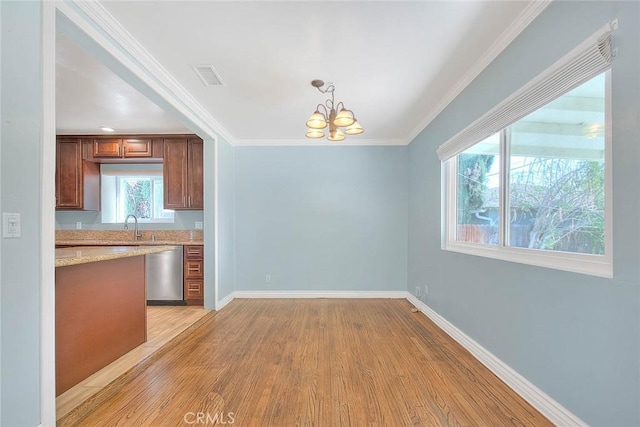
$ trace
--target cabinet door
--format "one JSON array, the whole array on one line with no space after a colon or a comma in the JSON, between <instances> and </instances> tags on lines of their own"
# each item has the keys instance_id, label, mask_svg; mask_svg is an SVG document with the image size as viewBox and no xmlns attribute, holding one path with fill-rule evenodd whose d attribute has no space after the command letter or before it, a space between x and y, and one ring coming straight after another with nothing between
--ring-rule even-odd
<instances>
[{"instance_id":1,"label":"cabinet door","mask_svg":"<svg viewBox=\"0 0 640 427\"><path fill-rule=\"evenodd\" d=\"M80 139L58 139L56 146L57 150L56 157L56 208L69 209L78 209L82 208L82 192L83 188L82 183L82 147Z\"/></svg>"},{"instance_id":2,"label":"cabinet door","mask_svg":"<svg viewBox=\"0 0 640 427\"><path fill-rule=\"evenodd\" d=\"M203 190L203 141L199 139L188 139L188 192L187 207L191 209L198 210L204 209Z\"/></svg>"},{"instance_id":3,"label":"cabinet door","mask_svg":"<svg viewBox=\"0 0 640 427\"><path fill-rule=\"evenodd\" d=\"M184 255L185 259L197 259L202 260L204 257L203 246L201 245L190 245L188 246L184 246Z\"/></svg>"},{"instance_id":4,"label":"cabinet door","mask_svg":"<svg viewBox=\"0 0 640 427\"><path fill-rule=\"evenodd\" d=\"M187 206L187 139L170 139L166 138L164 142L163 179L164 183L164 205L165 209L185 209Z\"/></svg>"},{"instance_id":5,"label":"cabinet door","mask_svg":"<svg viewBox=\"0 0 640 427\"><path fill-rule=\"evenodd\" d=\"M204 305L204 282L201 280L185 280L184 285L184 299L187 305Z\"/></svg>"},{"instance_id":6,"label":"cabinet door","mask_svg":"<svg viewBox=\"0 0 640 427\"><path fill-rule=\"evenodd\" d=\"M93 158L118 158L122 157L121 146L122 148L122 140L114 138L108 138L103 139L94 139L94 149Z\"/></svg>"},{"instance_id":7,"label":"cabinet door","mask_svg":"<svg viewBox=\"0 0 640 427\"><path fill-rule=\"evenodd\" d=\"M152 139L136 139L131 138L123 140L124 152L124 158L148 158L152 157Z\"/></svg>"},{"instance_id":8,"label":"cabinet door","mask_svg":"<svg viewBox=\"0 0 640 427\"><path fill-rule=\"evenodd\" d=\"M202 279L204 275L203 266L203 260L186 260L184 267L184 275L185 279Z\"/></svg>"}]
</instances>

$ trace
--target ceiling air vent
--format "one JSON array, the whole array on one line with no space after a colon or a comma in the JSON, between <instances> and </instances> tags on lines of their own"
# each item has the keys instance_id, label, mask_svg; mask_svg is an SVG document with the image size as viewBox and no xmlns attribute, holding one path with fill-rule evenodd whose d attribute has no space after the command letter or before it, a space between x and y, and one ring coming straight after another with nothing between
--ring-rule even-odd
<instances>
[{"instance_id":1,"label":"ceiling air vent","mask_svg":"<svg viewBox=\"0 0 640 427\"><path fill-rule=\"evenodd\" d=\"M224 84L217 72L212 65L197 65L193 67L199 77L205 86L224 86Z\"/></svg>"}]
</instances>

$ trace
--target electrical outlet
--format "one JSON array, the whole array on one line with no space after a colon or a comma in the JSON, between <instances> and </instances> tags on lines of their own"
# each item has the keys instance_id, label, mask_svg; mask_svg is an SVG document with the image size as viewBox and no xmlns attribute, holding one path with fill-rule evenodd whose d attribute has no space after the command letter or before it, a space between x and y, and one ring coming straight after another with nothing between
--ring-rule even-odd
<instances>
[{"instance_id":1,"label":"electrical outlet","mask_svg":"<svg viewBox=\"0 0 640 427\"><path fill-rule=\"evenodd\" d=\"M422 297L421 296L421 292L420 287L416 286L415 289L415 296L418 298Z\"/></svg>"},{"instance_id":2,"label":"electrical outlet","mask_svg":"<svg viewBox=\"0 0 640 427\"><path fill-rule=\"evenodd\" d=\"M265 282L267 283L271 283L271 276L270 274L266 274L265 277Z\"/></svg>"},{"instance_id":3,"label":"electrical outlet","mask_svg":"<svg viewBox=\"0 0 640 427\"><path fill-rule=\"evenodd\" d=\"M203 229L203 222L201 221L196 221L195 224L195 229Z\"/></svg>"},{"instance_id":4,"label":"electrical outlet","mask_svg":"<svg viewBox=\"0 0 640 427\"><path fill-rule=\"evenodd\" d=\"M429 292L428 285L424 285L424 295L427 296L428 296Z\"/></svg>"},{"instance_id":5,"label":"electrical outlet","mask_svg":"<svg viewBox=\"0 0 640 427\"><path fill-rule=\"evenodd\" d=\"M77 223L76 221L76 228L77 230L81 230L82 228L82 222L78 221Z\"/></svg>"}]
</instances>

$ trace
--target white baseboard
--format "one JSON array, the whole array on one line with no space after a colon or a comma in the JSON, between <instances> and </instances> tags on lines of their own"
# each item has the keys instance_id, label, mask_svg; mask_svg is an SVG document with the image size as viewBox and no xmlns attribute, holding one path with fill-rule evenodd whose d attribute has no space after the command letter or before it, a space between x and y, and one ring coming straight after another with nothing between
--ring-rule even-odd
<instances>
[{"instance_id":1,"label":"white baseboard","mask_svg":"<svg viewBox=\"0 0 640 427\"><path fill-rule=\"evenodd\" d=\"M407 299L417 308L456 341L466 348L470 353L517 393L558 427L571 426L588 426L570 411L541 390L506 364L448 321L410 293L407 293Z\"/></svg>"},{"instance_id":2,"label":"white baseboard","mask_svg":"<svg viewBox=\"0 0 640 427\"><path fill-rule=\"evenodd\" d=\"M298 291L237 291L233 293L234 298L322 298L384 298L403 299L407 298L407 291L306 291L300 290Z\"/></svg>"},{"instance_id":3,"label":"white baseboard","mask_svg":"<svg viewBox=\"0 0 640 427\"><path fill-rule=\"evenodd\" d=\"M228 295L222 299L215 302L215 310L218 311L220 310L228 304L235 298L234 296L235 292L233 292Z\"/></svg>"}]
</instances>

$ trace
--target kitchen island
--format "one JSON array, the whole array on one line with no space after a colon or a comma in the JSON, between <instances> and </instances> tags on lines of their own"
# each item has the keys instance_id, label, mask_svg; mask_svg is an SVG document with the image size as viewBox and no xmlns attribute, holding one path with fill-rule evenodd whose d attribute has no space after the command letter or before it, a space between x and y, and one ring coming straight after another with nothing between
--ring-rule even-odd
<instances>
[{"instance_id":1,"label":"kitchen island","mask_svg":"<svg viewBox=\"0 0 640 427\"><path fill-rule=\"evenodd\" d=\"M92 374L146 341L146 310L145 255L170 249L162 246L110 246L106 247L73 247L56 249L56 326L56 397Z\"/></svg>"}]
</instances>

